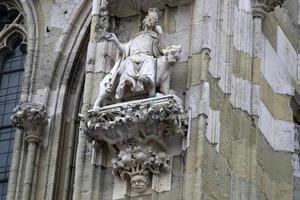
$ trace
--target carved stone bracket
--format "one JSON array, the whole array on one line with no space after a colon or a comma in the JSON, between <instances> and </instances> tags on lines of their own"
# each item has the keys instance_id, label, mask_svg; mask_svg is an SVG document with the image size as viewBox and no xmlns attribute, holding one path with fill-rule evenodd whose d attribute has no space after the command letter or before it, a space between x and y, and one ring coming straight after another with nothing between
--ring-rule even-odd
<instances>
[{"instance_id":1,"label":"carved stone bracket","mask_svg":"<svg viewBox=\"0 0 300 200\"><path fill-rule=\"evenodd\" d=\"M172 95L159 97L116 104L110 106L106 106L96 110L90 110L88 113L88 119L84 120L85 124L85 133L91 140L95 140L99 142L103 141L111 145L125 143L132 139L135 139L140 142L146 143L152 140L157 142L161 147L165 148L163 142L163 137L174 134L179 134L184 135L187 131L187 123L185 119L185 115L174 99Z\"/></svg>"},{"instance_id":2,"label":"carved stone bracket","mask_svg":"<svg viewBox=\"0 0 300 200\"><path fill-rule=\"evenodd\" d=\"M106 106L89 111L86 119L81 115L82 128L90 141L94 143L105 143L113 149L117 149L116 158L112 160L114 177L125 181L131 185L131 189L136 193L140 193L145 192L152 180L153 175L159 176L161 172L168 172L171 155L179 155L172 153L174 146L181 152L182 139L186 134L188 130L187 116L183 111L172 95L164 96L132 101ZM170 144L174 145L171 150Z\"/></svg>"},{"instance_id":3,"label":"carved stone bracket","mask_svg":"<svg viewBox=\"0 0 300 200\"><path fill-rule=\"evenodd\" d=\"M154 174L159 175L161 171L169 171L170 167L169 165L170 157L163 152L156 153L150 148L143 148L139 146L133 146L126 149L118 154L118 158L112 161L113 165L113 175L123 180L128 179L134 191L138 193L146 190L150 182L149 179L149 175Z\"/></svg>"},{"instance_id":4,"label":"carved stone bracket","mask_svg":"<svg viewBox=\"0 0 300 200\"><path fill-rule=\"evenodd\" d=\"M48 121L47 120L47 114L44 106L36 104L24 102L21 102L14 110L15 114L11 117L12 125L25 133L25 139L28 143L33 142L38 143L41 139L41 131L43 127L47 125Z\"/></svg>"},{"instance_id":5,"label":"carved stone bracket","mask_svg":"<svg viewBox=\"0 0 300 200\"><path fill-rule=\"evenodd\" d=\"M282 6L285 0L253 0L252 5L252 12L254 17L259 17L263 19L264 18L266 13L271 12L278 6Z\"/></svg>"}]
</instances>

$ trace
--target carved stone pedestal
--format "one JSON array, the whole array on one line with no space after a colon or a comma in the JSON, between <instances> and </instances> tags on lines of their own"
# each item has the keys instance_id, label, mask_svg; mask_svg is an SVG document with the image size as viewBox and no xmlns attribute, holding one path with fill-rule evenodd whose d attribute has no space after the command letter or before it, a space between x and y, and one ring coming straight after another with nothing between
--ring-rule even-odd
<instances>
[{"instance_id":1,"label":"carved stone pedestal","mask_svg":"<svg viewBox=\"0 0 300 200\"><path fill-rule=\"evenodd\" d=\"M113 176L115 177L115 184L123 184L124 191L120 192L115 190L114 195L115 197L122 195L137 196L151 191L149 186L152 184L152 189L158 192L169 190L171 189L171 170L172 156L180 154L182 150L183 140L187 132L188 126L186 119L186 115L175 101L173 95L165 96L132 101L107 106L94 110L90 110L86 119L81 118L85 124L84 129L87 136L95 145L95 152L104 152L99 149L105 146L114 154L112 161ZM157 185L159 182L163 182L163 184ZM118 190L123 187L117 186Z\"/></svg>"}]
</instances>

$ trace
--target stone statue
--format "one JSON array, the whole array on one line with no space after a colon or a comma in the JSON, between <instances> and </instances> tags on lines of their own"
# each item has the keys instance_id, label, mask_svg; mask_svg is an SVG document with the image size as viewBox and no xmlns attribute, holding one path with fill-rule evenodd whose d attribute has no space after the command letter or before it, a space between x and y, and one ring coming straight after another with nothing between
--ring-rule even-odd
<instances>
[{"instance_id":1,"label":"stone statue","mask_svg":"<svg viewBox=\"0 0 300 200\"><path fill-rule=\"evenodd\" d=\"M162 50L161 41L160 37L162 33L162 28L158 25L159 15L159 9L150 8L148 13L143 22L144 30L140 32L131 40L125 44L120 43L114 34L110 33L106 37L108 41L112 41L117 47L121 53L123 58L122 58L120 63L117 63L118 67L118 73L120 76L120 78L116 91L115 99L119 99L123 97L126 87L132 92L136 92L147 91L150 96L154 96L155 92L154 90L155 78L156 58L162 55Z\"/></svg>"},{"instance_id":2,"label":"stone statue","mask_svg":"<svg viewBox=\"0 0 300 200\"><path fill-rule=\"evenodd\" d=\"M126 43L121 43L113 33L108 33L105 38L115 44L120 53L110 73L102 80L100 84L98 97L94 105L94 109L104 105L104 100L109 96L111 99L120 100L131 95L137 95L143 93L147 93L149 97L155 96L157 87L160 93L165 94L172 94L169 89L170 73L170 67L179 60L179 55L181 51L181 46L170 46L164 49L164 47L161 36L162 36L162 28L158 25L159 15L159 10L155 8L150 8L147 15L143 21L144 30L140 32L132 39Z\"/></svg>"}]
</instances>

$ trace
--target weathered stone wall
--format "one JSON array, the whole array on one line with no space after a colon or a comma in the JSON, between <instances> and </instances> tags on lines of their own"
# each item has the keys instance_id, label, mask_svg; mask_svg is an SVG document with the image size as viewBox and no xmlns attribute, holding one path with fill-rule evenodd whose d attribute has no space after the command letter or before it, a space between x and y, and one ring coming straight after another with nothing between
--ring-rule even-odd
<instances>
[{"instance_id":1,"label":"weathered stone wall","mask_svg":"<svg viewBox=\"0 0 300 200\"><path fill-rule=\"evenodd\" d=\"M171 77L171 87L185 102L185 110L191 113L191 125L190 146L180 155L173 158L171 191L161 193L153 192L141 198L146 199L203 199L207 200L218 199L238 200L242 199L273 200L300 199L300 175L295 173L300 161L291 162L294 151L295 131L294 112L290 105L295 93L300 93L299 50L299 2L295 0L286 2L282 8L276 7L274 11L263 12L261 17L252 13L253 8L250 0L196 0L191 3L183 3L173 7L160 6L162 13L161 22L164 32L164 38L167 44L182 44L181 60L174 67ZM33 16L35 20L36 46L34 52L36 63L32 68L31 83L27 101L45 105L48 113L48 126L44 129L42 142L39 144L34 164L33 182L31 192L32 199L76 199L112 199L115 185L110 162L113 156L109 150L103 153L104 165L92 164L93 159L92 145L87 140L83 132L79 131L78 112L84 114L90 109L97 96L99 82L109 70L110 61L102 58L114 55L116 50L111 44L99 40L96 29L98 10L92 10L92 1L68 0L44 1L32 1ZM22 137L17 137L13 162L14 188L9 191L9 199L21 199L23 194L25 165L28 153ZM122 41L128 41L139 29L139 16L133 14L116 18L118 24L114 30Z\"/></svg>"}]
</instances>

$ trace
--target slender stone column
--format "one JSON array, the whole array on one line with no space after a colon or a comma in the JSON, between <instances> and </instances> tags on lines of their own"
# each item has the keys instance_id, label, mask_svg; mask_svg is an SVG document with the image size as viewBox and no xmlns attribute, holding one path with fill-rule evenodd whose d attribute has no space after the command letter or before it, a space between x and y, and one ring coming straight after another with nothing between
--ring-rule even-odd
<instances>
[{"instance_id":1,"label":"slender stone column","mask_svg":"<svg viewBox=\"0 0 300 200\"><path fill-rule=\"evenodd\" d=\"M12 125L21 130L25 135L25 141L27 144L27 149L26 164L24 180L23 192L22 199L27 200L31 199L31 191L33 179L34 169L36 154L38 146L41 140L42 134L42 129L48 124L47 118L47 114L44 106L39 105L31 103L20 103L15 109L15 114L11 117Z\"/></svg>"},{"instance_id":2,"label":"slender stone column","mask_svg":"<svg viewBox=\"0 0 300 200\"><path fill-rule=\"evenodd\" d=\"M253 20L253 39L252 60L252 83L258 85L260 84L260 71L261 65L262 51L261 53L262 47L262 22L266 15L266 11L269 7L264 4L258 3L254 3L252 8ZM257 98L260 96L259 86L255 87L253 84L251 90L251 114L254 115L258 115L258 113L259 107Z\"/></svg>"},{"instance_id":3,"label":"slender stone column","mask_svg":"<svg viewBox=\"0 0 300 200\"><path fill-rule=\"evenodd\" d=\"M251 114L257 116L258 116L259 108L260 89L261 73L260 75L261 67L261 60L263 59L262 54L263 43L262 38L263 35L262 30L262 23L265 18L267 13L273 11L276 6L281 6L285 0L253 0L252 3L253 27L253 34L252 65L252 73L251 104ZM257 195L256 188L251 188L248 194L251 194L247 197L250 199L255 199ZM250 177L256 177L256 169L250 166ZM251 151L250 159L255 160L257 156L255 151Z\"/></svg>"}]
</instances>

